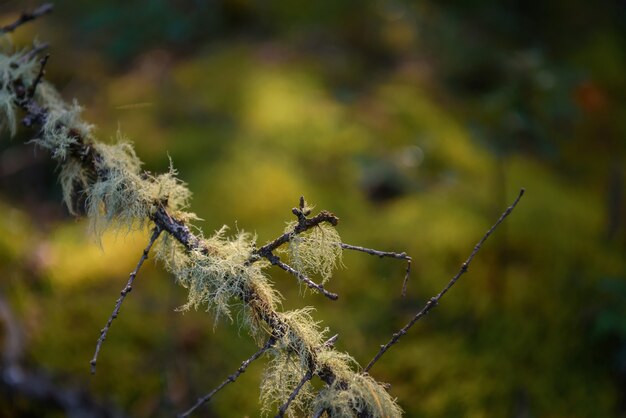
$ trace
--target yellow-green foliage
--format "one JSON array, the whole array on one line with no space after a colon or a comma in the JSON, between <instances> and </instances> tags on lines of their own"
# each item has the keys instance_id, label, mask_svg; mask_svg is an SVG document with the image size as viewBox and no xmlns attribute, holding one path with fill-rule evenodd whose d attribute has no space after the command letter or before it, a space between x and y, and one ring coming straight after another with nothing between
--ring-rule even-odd
<instances>
[{"instance_id":1,"label":"yellow-green foliage","mask_svg":"<svg viewBox=\"0 0 626 418\"><path fill-rule=\"evenodd\" d=\"M323 410L327 411L325 416L335 418L355 418L361 415L376 418L393 418L402 416L402 411L395 401L388 393L385 388L367 374L352 373L342 382L337 380L332 385L321 390L314 401L312 410L316 411ZM348 388L341 387L341 384L347 384Z\"/></svg>"},{"instance_id":2,"label":"yellow-green foliage","mask_svg":"<svg viewBox=\"0 0 626 418\"><path fill-rule=\"evenodd\" d=\"M325 223L321 223L305 232L298 234L292 234L287 251L292 265L297 270L306 275L313 274L319 275L322 279L324 283L329 280L332 275L333 270L341 263L342 250L340 246L341 239L335 228ZM291 232L297 223L294 222L287 225L286 232Z\"/></svg>"}]
</instances>

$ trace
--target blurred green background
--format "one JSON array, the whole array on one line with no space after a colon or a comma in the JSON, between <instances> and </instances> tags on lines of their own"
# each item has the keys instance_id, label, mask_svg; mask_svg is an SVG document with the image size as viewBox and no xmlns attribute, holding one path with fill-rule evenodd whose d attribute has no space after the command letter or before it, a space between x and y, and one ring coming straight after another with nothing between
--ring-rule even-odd
<instances>
[{"instance_id":1,"label":"blurred green background","mask_svg":"<svg viewBox=\"0 0 626 418\"><path fill-rule=\"evenodd\" d=\"M47 75L68 101L76 97L102 140L113 140L118 129L135 144L147 170L166 171L169 155L194 194L192 207L207 234L224 224L256 233L261 244L281 233L300 195L341 217L339 232L347 243L410 253L414 266L406 299L400 296L404 267L399 261L348 253L328 287L341 296L337 302L302 292L293 278L271 270L287 309L313 305L318 319L340 336L337 346L365 365L381 345L453 276L478 239L524 186L527 192L519 207L482 249L471 268L431 315L421 322L370 371L375 378L388 383L408 417L626 417L626 4L622 1L367 1L343 0L308 2L242 0L58 1L53 15L17 30L14 43L26 48L34 38L51 43ZM146 242L148 232L106 236L101 248L89 234L85 221L72 219L63 207L53 164L45 153L23 143L35 134L23 129L13 141L3 132L0 150L0 293L21 327L23 367L44 372L60 387L77 387L133 417L167 417L183 410L230 374L257 348L237 323L219 322L204 312L176 313L187 297L159 265L147 263L102 349L97 376L89 376L89 364L99 333ZM257 416L262 359L195 416ZM65 416L61 411L3 388L0 392L0 416ZM31 1L2 1L0 17L5 24L39 3Z\"/></svg>"}]
</instances>

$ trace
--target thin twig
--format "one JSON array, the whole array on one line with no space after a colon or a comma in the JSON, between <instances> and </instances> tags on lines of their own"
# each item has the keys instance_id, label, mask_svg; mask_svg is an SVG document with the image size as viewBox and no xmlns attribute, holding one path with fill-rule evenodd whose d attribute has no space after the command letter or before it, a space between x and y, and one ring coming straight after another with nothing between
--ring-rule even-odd
<instances>
[{"instance_id":1,"label":"thin twig","mask_svg":"<svg viewBox=\"0 0 626 418\"><path fill-rule=\"evenodd\" d=\"M298 279L306 284L309 288L314 289L322 293L328 298L332 300L338 300L338 295L334 293L327 291L322 284L316 283L297 270L285 263L281 261L279 257L273 254L272 254L266 258L273 264L277 266L287 272L293 275Z\"/></svg>"},{"instance_id":2,"label":"thin twig","mask_svg":"<svg viewBox=\"0 0 626 418\"><path fill-rule=\"evenodd\" d=\"M49 43L42 43L40 44L34 45L32 49L20 56L16 62L17 66L25 63L29 61L39 54L39 53L43 51L49 47Z\"/></svg>"},{"instance_id":3,"label":"thin twig","mask_svg":"<svg viewBox=\"0 0 626 418\"><path fill-rule=\"evenodd\" d=\"M466 273L471 262L486 240L513 210L523 195L525 190L521 189L515 201L509 206L495 223L475 246L472 252L456 274L443 289L440 293L431 298L422 309L412 318L410 322L392 336L389 342L381 347L379 351L363 370L367 373L371 368L382 356L386 351L398 341L401 337L405 335L408 331L418 320L426 315L437 305L439 301L458 280L464 273Z\"/></svg>"},{"instance_id":4,"label":"thin twig","mask_svg":"<svg viewBox=\"0 0 626 418\"><path fill-rule=\"evenodd\" d=\"M407 264L404 278L402 287L401 296L404 297L406 296L406 292L411 270L411 265L412 261L411 257L409 257L405 260L407 260Z\"/></svg>"},{"instance_id":5,"label":"thin twig","mask_svg":"<svg viewBox=\"0 0 626 418\"><path fill-rule=\"evenodd\" d=\"M130 273L128 282L120 293L120 297L117 299L115 307L105 326L100 332L100 336L97 342L93 359L90 361L91 367L91 373L95 375L98 354L105 339L106 339L107 333L113 321L118 315L122 304L127 294L131 292L133 283L139 270L148 257L148 253L162 231L161 227L155 226L152 233L149 243L143 251L142 255L135 269Z\"/></svg>"},{"instance_id":6,"label":"thin twig","mask_svg":"<svg viewBox=\"0 0 626 418\"><path fill-rule=\"evenodd\" d=\"M312 371L308 370L302 378L298 385L290 395L286 402L280 407L278 412L275 418L282 418L291 403L297 396L302 388L306 383L312 379L313 375Z\"/></svg>"},{"instance_id":7,"label":"thin twig","mask_svg":"<svg viewBox=\"0 0 626 418\"><path fill-rule=\"evenodd\" d=\"M18 19L14 22L5 26L0 27L0 34L11 32L23 24L33 20L39 17L52 12L54 7L52 3L45 3L37 8L32 12L23 12Z\"/></svg>"},{"instance_id":8,"label":"thin twig","mask_svg":"<svg viewBox=\"0 0 626 418\"><path fill-rule=\"evenodd\" d=\"M324 413L326 412L326 408L319 408L315 413L312 418L321 418Z\"/></svg>"},{"instance_id":9,"label":"thin twig","mask_svg":"<svg viewBox=\"0 0 626 418\"><path fill-rule=\"evenodd\" d=\"M310 209L306 209L305 206L304 197L302 196L299 203L299 208L293 208L292 212L298 219L298 223L292 230L287 232L255 251L253 257L250 261L255 261L254 256L258 256L266 258L277 248L291 240L294 236L306 231L324 222L326 222L334 226L338 225L339 219L334 213L324 210L312 218L306 218L310 213Z\"/></svg>"},{"instance_id":10,"label":"thin twig","mask_svg":"<svg viewBox=\"0 0 626 418\"><path fill-rule=\"evenodd\" d=\"M342 243L340 243L341 248L344 249L362 252L375 256L377 256L381 258L386 257L398 259L402 259L407 261L407 265L401 293L402 297L406 297L406 290L408 282L410 275L412 258L404 252L400 253L392 252L386 252L358 246Z\"/></svg>"},{"instance_id":11,"label":"thin twig","mask_svg":"<svg viewBox=\"0 0 626 418\"><path fill-rule=\"evenodd\" d=\"M218 392L228 384L234 382L246 369L251 363L257 359L270 348L273 346L276 341L275 337L270 337L263 347L262 347L254 354L249 358L241 363L241 366L232 374L225 379L221 384L206 395L198 399L196 403L184 413L178 415L178 418L186 418L198 408L207 402Z\"/></svg>"},{"instance_id":12,"label":"thin twig","mask_svg":"<svg viewBox=\"0 0 626 418\"><path fill-rule=\"evenodd\" d=\"M399 259L411 259L405 252L400 253L392 252L386 252L367 248L348 244L340 243L340 246L344 249L352 250L362 252L383 258L383 257L387 257Z\"/></svg>"},{"instance_id":13,"label":"thin twig","mask_svg":"<svg viewBox=\"0 0 626 418\"><path fill-rule=\"evenodd\" d=\"M339 334L335 334L322 344L323 347L326 348L334 348L334 346L339 336Z\"/></svg>"},{"instance_id":14,"label":"thin twig","mask_svg":"<svg viewBox=\"0 0 626 418\"><path fill-rule=\"evenodd\" d=\"M339 218L332 213L324 210L312 218L307 218L311 211L310 209L305 207L305 201L302 195L299 201L299 208L292 208L292 213L298 218L298 222L291 231L286 232L274 240L254 251L247 263L251 264L263 258L267 259L272 264L288 272L306 284L309 288L316 289L327 297L332 300L338 299L338 295L330 292L324 289L323 285L316 283L297 270L281 261L279 257L272 252L282 245L291 241L293 237L306 231L324 222L330 223L333 227L338 224Z\"/></svg>"},{"instance_id":15,"label":"thin twig","mask_svg":"<svg viewBox=\"0 0 626 418\"><path fill-rule=\"evenodd\" d=\"M3 336L2 364L6 367L10 368L15 367L19 364L23 356L24 351L24 342L23 333L18 321L8 303L2 294L0 294L0 322L4 323Z\"/></svg>"},{"instance_id":16,"label":"thin twig","mask_svg":"<svg viewBox=\"0 0 626 418\"><path fill-rule=\"evenodd\" d=\"M201 235L194 233L185 221L170 213L163 205L159 205L155 211L151 213L149 217L154 224L177 240L187 251L199 251L205 254L209 254L211 249ZM289 332L293 332L295 338L304 343L304 338L299 329L293 329L278 312L265 304L263 298L258 295L253 287L246 283L241 282L238 291L239 297L244 304L252 309L253 313L271 329L272 335L276 338L281 338ZM106 177L111 169L108 165L106 159L90 141L79 133L70 131L76 142L70 147L68 156L74 158L88 174L88 180L82 184L77 185L77 190L90 187L92 182ZM49 102L38 103L35 99L25 100L27 89L15 90L15 104L25 111L26 115L21 122L26 126L40 126L44 124L50 111L45 106ZM318 363L312 351L304 352L305 362L314 366L315 373L322 381L329 385L336 383L347 387L348 383L342 378L336 374L332 365ZM309 228L325 221L333 225L337 224L338 218L330 212L323 211L315 217L307 220L303 228ZM270 252L273 245L279 245L289 241L291 234L283 235L265 249ZM244 265L248 265L263 259L264 255L254 252ZM71 127L59 120L56 127ZM298 233L302 228L297 228L292 233Z\"/></svg>"},{"instance_id":17,"label":"thin twig","mask_svg":"<svg viewBox=\"0 0 626 418\"><path fill-rule=\"evenodd\" d=\"M301 390L304 385L313 378L313 370L309 369L305 374L299 383L290 395L286 402L280 407L277 414L274 418L282 418L290 405L297 396ZM323 348L328 349L332 349L337 340L339 336L337 333L320 346L316 348L316 352Z\"/></svg>"},{"instance_id":18,"label":"thin twig","mask_svg":"<svg viewBox=\"0 0 626 418\"><path fill-rule=\"evenodd\" d=\"M33 98L38 84L40 83L45 73L45 67L50 56L50 54L47 54L41 59L40 64L40 68L38 73L35 79L32 84L29 88L27 95L29 100Z\"/></svg>"}]
</instances>

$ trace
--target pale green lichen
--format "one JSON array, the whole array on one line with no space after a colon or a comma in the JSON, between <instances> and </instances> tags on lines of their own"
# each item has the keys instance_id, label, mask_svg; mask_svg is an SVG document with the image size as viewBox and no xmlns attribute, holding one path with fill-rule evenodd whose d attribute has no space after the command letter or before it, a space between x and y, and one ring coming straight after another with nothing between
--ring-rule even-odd
<instances>
[{"instance_id":1,"label":"pale green lichen","mask_svg":"<svg viewBox=\"0 0 626 418\"><path fill-rule=\"evenodd\" d=\"M5 130L9 131L10 135L14 136L16 132L16 117L14 101L14 96L9 92L5 89L3 87L0 91L0 132Z\"/></svg>"},{"instance_id":2,"label":"pale green lichen","mask_svg":"<svg viewBox=\"0 0 626 418\"><path fill-rule=\"evenodd\" d=\"M78 202L84 202L86 195L86 191L89 187L89 176L80 161L74 159L70 159L60 166L59 181L61 185L63 196L63 200L70 213L74 215L81 213L83 208L77 207Z\"/></svg>"},{"instance_id":3,"label":"pale green lichen","mask_svg":"<svg viewBox=\"0 0 626 418\"><path fill-rule=\"evenodd\" d=\"M320 331L318 322L314 321L311 316L312 307L280 313L279 316L287 328L282 336L269 351L271 359L265 371L261 385L261 394L260 398L264 414L268 414L277 409L280 405L284 404L300 382L311 366L310 362L315 348L321 346L325 331ZM313 397L312 386L307 382L302 388L288 409L287 414L296 414L308 410Z\"/></svg>"},{"instance_id":4,"label":"pale green lichen","mask_svg":"<svg viewBox=\"0 0 626 418\"><path fill-rule=\"evenodd\" d=\"M240 304L244 292L254 289L257 304L263 304L268 311L276 309L279 297L278 293L274 290L262 270L268 264L260 263L247 263L254 248L254 241L250 234L240 232L232 238L225 235L227 228L223 227L212 236L204 241L201 247L188 252L175 243L165 240L158 253L159 258L165 259L167 267L176 277L179 283L189 291L188 300L179 310L185 311L191 308L197 309L201 307L214 313L216 321L224 315L232 320L232 307L235 303ZM250 325L258 324L257 319L247 319Z\"/></svg>"},{"instance_id":5,"label":"pale green lichen","mask_svg":"<svg viewBox=\"0 0 626 418\"><path fill-rule=\"evenodd\" d=\"M320 322L313 321L311 314L315 309L311 307L306 307L301 309L288 311L279 313L279 317L288 327L281 339L275 346L286 350L296 354L302 367L305 368L309 366L308 362L311 350L319 346L323 343L323 338L327 331L319 329Z\"/></svg>"},{"instance_id":6,"label":"pale green lichen","mask_svg":"<svg viewBox=\"0 0 626 418\"><path fill-rule=\"evenodd\" d=\"M140 168L141 164L134 152L132 145L127 142L121 142L114 145L94 144L94 147L101 156L101 160L96 162L96 171L100 173L97 180L91 184L87 192L86 206L92 229L98 237L108 226L118 227L123 226L130 230L137 223L140 228L150 215L152 204L144 199L142 192L142 186L143 180L140 175Z\"/></svg>"},{"instance_id":7,"label":"pale green lichen","mask_svg":"<svg viewBox=\"0 0 626 418\"><path fill-rule=\"evenodd\" d=\"M335 418L356 418L360 416L367 416L373 418L398 418L402 416L402 411L395 401L389 394L386 389L367 374L353 373L341 380L337 380L331 385L321 390L313 402L312 411L326 411L323 416Z\"/></svg>"},{"instance_id":8,"label":"pale green lichen","mask_svg":"<svg viewBox=\"0 0 626 418\"><path fill-rule=\"evenodd\" d=\"M11 136L15 136L17 123L16 114L15 93L13 90L13 82L20 79L23 86L30 86L36 76L38 69L38 65L35 61L24 59L25 52L19 52L11 54L0 54L0 131L8 130Z\"/></svg>"},{"instance_id":9,"label":"pale green lichen","mask_svg":"<svg viewBox=\"0 0 626 418\"><path fill-rule=\"evenodd\" d=\"M263 377L261 396L264 413L272 412L286 401L307 372L332 373L335 381L314 396L312 384L306 382L289 408L288 414L309 413L324 409L331 417L354 417L361 415L375 417L399 417L402 411L383 387L367 375L354 372L357 363L350 356L323 345L325 332L311 317L312 308L277 313L280 297L263 271L270 263L266 261L250 262L255 246L255 238L242 232L228 238L224 227L207 239L200 237L199 245L190 252L167 233L159 242L156 254L181 285L189 290L188 301L180 310L203 308L214 313L216 322L222 315L232 319L232 306L240 306L241 326L247 326L259 345L269 335L276 335L277 329L268 329L267 317L276 318L280 326L279 338L267 353L272 357ZM42 81L35 92L35 98L47 112L40 137L34 140L40 147L47 149L59 164L64 201L72 213L83 212L74 203L84 202L86 212L97 235L109 227L141 228L160 206L166 209L169 214L184 223L196 219L192 213L184 212L191 195L185 184L180 181L171 165L169 172L156 176L144 172L131 144L123 139L112 145L97 143L92 137L92 126L81 120L79 104L67 105L52 86ZM341 261L340 237L332 226L323 223L300 234L293 233L295 223L286 228L292 234L287 251L293 267L304 274L318 274L325 283ZM16 118L15 93L12 89L14 80L20 80L25 88L31 85L39 70L39 62L24 57L24 52L10 55L0 54L0 128L15 134ZM94 172L88 171L78 158L70 158L70 152L75 145L94 149Z\"/></svg>"},{"instance_id":10,"label":"pale green lichen","mask_svg":"<svg viewBox=\"0 0 626 418\"><path fill-rule=\"evenodd\" d=\"M298 222L292 222L286 227L286 232L291 233L289 244L287 249L280 251L288 253L291 265L297 270L306 275L319 275L322 279L322 283L327 282L331 277L334 270L341 264L342 250L340 246L341 239L335 228L325 223L320 224L304 232L297 234L292 232Z\"/></svg>"},{"instance_id":11,"label":"pale green lichen","mask_svg":"<svg viewBox=\"0 0 626 418\"><path fill-rule=\"evenodd\" d=\"M71 106L60 105L52 106L48 109L47 116L41 130L40 136L32 141L37 145L48 150L56 161L62 162L66 160L71 146L77 144L79 137L84 141L90 138L93 127L89 124L85 123L79 116L83 109L75 100Z\"/></svg>"},{"instance_id":12,"label":"pale green lichen","mask_svg":"<svg viewBox=\"0 0 626 418\"><path fill-rule=\"evenodd\" d=\"M348 354L337 351L331 347L323 347L317 354L317 366L316 373L325 370L332 370L336 378L342 381L348 380L354 372L353 370L359 366L355 359Z\"/></svg>"},{"instance_id":13,"label":"pale green lichen","mask_svg":"<svg viewBox=\"0 0 626 418\"><path fill-rule=\"evenodd\" d=\"M271 354L272 358L266 367L260 391L260 399L262 406L262 415L267 416L274 413L280 406L286 402L305 374L307 369L302 368L296 356L292 353L278 352ZM296 416L303 415L303 412L308 410L310 403L313 398L313 392L310 384L306 383L301 389L297 396L292 402L286 413L287 416Z\"/></svg>"},{"instance_id":14,"label":"pale green lichen","mask_svg":"<svg viewBox=\"0 0 626 418\"><path fill-rule=\"evenodd\" d=\"M112 145L97 143L92 145L101 158L95 162L96 170L100 174L95 182L88 187L86 203L87 212L91 222L92 229L98 236L107 228L111 226L115 228L124 227L129 230L135 228L142 228L157 207L162 206L168 209L173 215L188 205L191 195L185 184L177 179L175 170L170 166L170 172L156 176L149 175L141 170L141 162L135 154L132 144L124 140ZM75 179L68 175L62 184L66 187L71 187ZM64 189L64 195L71 196L71 191ZM185 214L189 218L193 218L193 214ZM74 173L80 175L79 171Z\"/></svg>"}]
</instances>

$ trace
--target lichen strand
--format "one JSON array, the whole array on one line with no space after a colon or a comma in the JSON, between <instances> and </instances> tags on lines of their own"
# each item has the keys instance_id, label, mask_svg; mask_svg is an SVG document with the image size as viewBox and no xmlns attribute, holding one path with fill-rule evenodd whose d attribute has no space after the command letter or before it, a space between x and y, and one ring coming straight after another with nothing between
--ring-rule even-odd
<instances>
[{"instance_id":1,"label":"lichen strand","mask_svg":"<svg viewBox=\"0 0 626 418\"><path fill-rule=\"evenodd\" d=\"M344 376L344 380L337 380L331 385L320 391L312 404L312 411L325 411L323 417L342 418L355 418L359 417L380 418L398 418L402 416L402 410L382 385L366 374L352 373L348 376Z\"/></svg>"},{"instance_id":2,"label":"lichen strand","mask_svg":"<svg viewBox=\"0 0 626 418\"><path fill-rule=\"evenodd\" d=\"M180 310L204 308L214 314L216 323L220 317L226 316L232 320L232 304L240 304L246 292L255 291L255 303L267 310L275 310L280 296L272 287L262 270L268 263L246 263L254 249L254 238L249 234L241 231L233 237L226 237L227 228L223 227L211 237L203 240L203 246L188 252L179 244L170 239L163 240L158 255L177 279L179 283L189 291L187 303L181 306ZM245 321L252 326L253 335L257 333L259 318L253 317Z\"/></svg>"},{"instance_id":3,"label":"lichen strand","mask_svg":"<svg viewBox=\"0 0 626 418\"><path fill-rule=\"evenodd\" d=\"M0 91L0 131L8 130L13 137L16 132L16 119L15 108L13 102L13 97L11 93L6 90L3 85Z\"/></svg>"},{"instance_id":4,"label":"lichen strand","mask_svg":"<svg viewBox=\"0 0 626 418\"><path fill-rule=\"evenodd\" d=\"M86 203L88 215L91 221L92 228L98 235L105 229L111 226L118 228L122 227L127 229L142 228L156 208L161 205L167 208L172 215L184 215L188 219L191 214L178 213L188 205L191 195L185 184L176 179L176 171L171 167L168 173L156 176L141 171L141 163L135 154L132 144L123 140L113 145L96 143L92 145L101 158L94 163L99 177L88 189ZM72 186L74 178L70 177L63 182L64 186ZM64 190L64 194L68 196L68 191Z\"/></svg>"},{"instance_id":5,"label":"lichen strand","mask_svg":"<svg viewBox=\"0 0 626 418\"><path fill-rule=\"evenodd\" d=\"M48 150L56 161L62 162L67 159L70 148L78 142L78 137L86 141L90 140L92 134L93 126L84 122L80 117L82 111L82 107L75 100L71 106L66 106L63 102L59 102L55 96L51 94L46 94L50 90L44 88L43 93L39 93L42 97L42 102L45 103L48 110L46 119L41 130L39 137L33 140L37 145Z\"/></svg>"},{"instance_id":6,"label":"lichen strand","mask_svg":"<svg viewBox=\"0 0 626 418\"><path fill-rule=\"evenodd\" d=\"M322 223L304 232L299 234L292 233L288 248L282 251L287 253L293 267L306 275L318 275L324 284L330 279L335 268L341 264L342 249L340 248L341 238L334 227L325 223ZM297 224L297 221L287 225L286 232L292 232Z\"/></svg>"},{"instance_id":7,"label":"lichen strand","mask_svg":"<svg viewBox=\"0 0 626 418\"><path fill-rule=\"evenodd\" d=\"M32 60L24 60L25 51L11 54L11 45L0 47L0 132L6 130L14 137L17 124L14 85L15 80L19 80L23 86L29 86L34 80L38 71L38 63Z\"/></svg>"},{"instance_id":8,"label":"lichen strand","mask_svg":"<svg viewBox=\"0 0 626 418\"><path fill-rule=\"evenodd\" d=\"M157 244L156 256L189 292L188 300L181 310L204 307L214 313L216 321L223 316L231 318L233 305L243 305L241 326L247 326L259 345L269 337L276 340L269 352L272 358L263 379L261 396L266 414L285 402L307 372L315 372L330 385L314 398L311 385L307 382L292 404L288 413L303 411L310 413L322 407L334 417L370 416L375 417L400 417L400 410L382 386L368 376L352 372L355 364L350 357L323 345L324 333L310 316L311 308L281 313L276 310L280 302L280 296L262 271L270 265L267 261L250 262L255 246L255 238L242 232L228 238L223 228L210 238L194 237L194 249L186 248L171 235L165 234ZM78 202L83 202L93 230L98 234L110 227L141 228L160 207L169 215L184 223L196 219L192 213L184 212L191 195L185 184L179 181L172 167L167 174L154 176L144 172L131 144L123 139L112 145L99 144L92 136L92 127L80 118L80 106L76 103L67 105L53 87L42 81L37 87L34 100L45 112L40 137L33 141L48 150L59 165L64 199L70 211L84 212L73 206ZM294 233L295 223L287 227L291 234L288 252L294 267L305 274L317 274L325 281L340 262L341 252L339 235L330 225L319 225L299 234ZM2 128L14 133L16 121L16 105L26 106L16 98L15 88L30 88L39 70L39 63L20 54L0 54L0 115Z\"/></svg>"},{"instance_id":9,"label":"lichen strand","mask_svg":"<svg viewBox=\"0 0 626 418\"><path fill-rule=\"evenodd\" d=\"M265 415L276 411L280 405L284 404L297 386L302 378L311 368L311 357L316 348L321 346L326 330L320 331L319 324L313 320L310 314L314 309L309 307L302 309L279 313L281 320L286 326L286 331L268 352L271 359L265 371L261 385L261 394L260 398ZM302 388L297 396L292 402L286 414L296 416L310 410L310 403L313 398L312 386L307 382Z\"/></svg>"}]
</instances>

